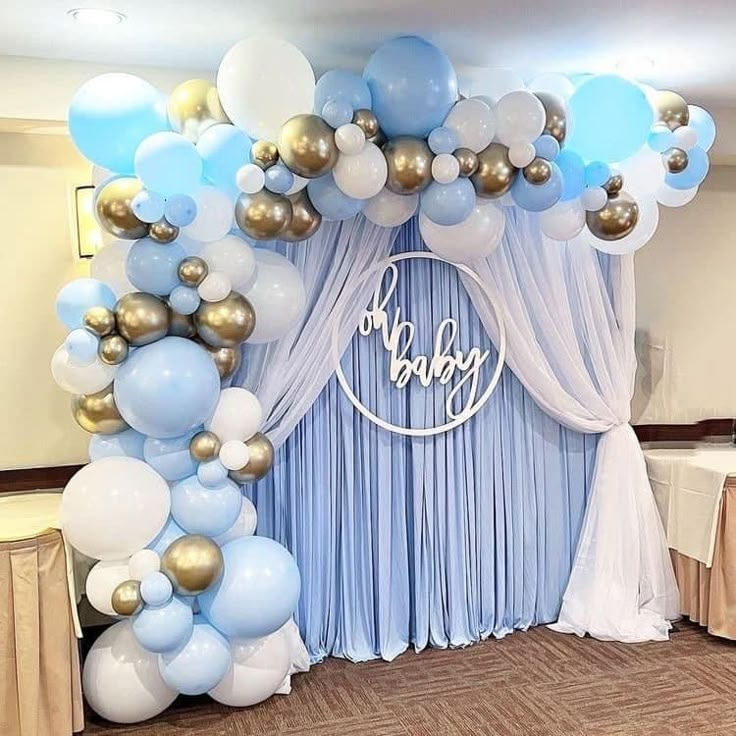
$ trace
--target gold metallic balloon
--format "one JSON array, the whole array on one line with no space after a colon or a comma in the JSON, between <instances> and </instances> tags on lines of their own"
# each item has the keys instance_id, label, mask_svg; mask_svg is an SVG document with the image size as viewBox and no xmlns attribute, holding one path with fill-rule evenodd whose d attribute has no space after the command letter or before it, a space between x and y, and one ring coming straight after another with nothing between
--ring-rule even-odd
<instances>
[{"instance_id":1,"label":"gold metallic balloon","mask_svg":"<svg viewBox=\"0 0 736 736\"><path fill-rule=\"evenodd\" d=\"M518 173L518 169L511 164L508 155L508 148L498 143L493 143L478 154L478 170L472 175L471 180L479 197L496 198L501 196L510 190Z\"/></svg>"},{"instance_id":2,"label":"gold metallic balloon","mask_svg":"<svg viewBox=\"0 0 736 736\"><path fill-rule=\"evenodd\" d=\"M619 173L613 173L603 187L609 195L613 195L618 194L621 190L623 186L623 176Z\"/></svg>"},{"instance_id":3,"label":"gold metallic balloon","mask_svg":"<svg viewBox=\"0 0 736 736\"><path fill-rule=\"evenodd\" d=\"M672 91L663 90L657 91L654 95L653 102L659 121L667 125L672 132L680 126L689 124L689 111L687 103L683 97Z\"/></svg>"},{"instance_id":4,"label":"gold metallic balloon","mask_svg":"<svg viewBox=\"0 0 736 736\"><path fill-rule=\"evenodd\" d=\"M220 548L211 538L196 534L187 534L177 539L168 546L161 558L161 570L170 580L177 594L188 596L198 595L206 590L220 579L223 568L223 556Z\"/></svg>"},{"instance_id":5,"label":"gold metallic balloon","mask_svg":"<svg viewBox=\"0 0 736 736\"><path fill-rule=\"evenodd\" d=\"M149 237L156 242L162 244L167 244L172 242L179 236L179 227L172 225L164 218L162 219L150 225L149 232Z\"/></svg>"},{"instance_id":6,"label":"gold metallic balloon","mask_svg":"<svg viewBox=\"0 0 736 736\"><path fill-rule=\"evenodd\" d=\"M588 227L595 236L605 241L614 241L626 237L635 227L639 218L639 207L632 197L625 192L610 197L606 205L600 210L593 212L587 212L586 219Z\"/></svg>"},{"instance_id":7,"label":"gold metallic balloon","mask_svg":"<svg viewBox=\"0 0 736 736\"><path fill-rule=\"evenodd\" d=\"M183 315L171 309L169 314L170 320L167 335L185 338L193 338L197 334L192 315Z\"/></svg>"},{"instance_id":8,"label":"gold metallic balloon","mask_svg":"<svg viewBox=\"0 0 736 736\"><path fill-rule=\"evenodd\" d=\"M178 85L172 92L167 105L167 110L169 122L173 130L183 135L191 141L195 143L203 132L214 124L230 122L221 105L216 87L206 80L202 79L192 79Z\"/></svg>"},{"instance_id":9,"label":"gold metallic balloon","mask_svg":"<svg viewBox=\"0 0 736 736\"><path fill-rule=\"evenodd\" d=\"M132 292L125 295L119 299L114 308L118 332L125 338L130 345L141 346L154 342L166 336L169 328L170 320L169 308L162 300L148 293L140 292Z\"/></svg>"},{"instance_id":10,"label":"gold metallic balloon","mask_svg":"<svg viewBox=\"0 0 736 736\"><path fill-rule=\"evenodd\" d=\"M320 116L312 114L300 114L289 119L282 127L279 135L278 150L280 158L292 172L306 178L316 178L324 175L334 168L340 154L334 139L334 130Z\"/></svg>"},{"instance_id":11,"label":"gold metallic balloon","mask_svg":"<svg viewBox=\"0 0 736 736\"><path fill-rule=\"evenodd\" d=\"M256 316L252 305L246 298L237 292L231 291L226 298L218 302L208 302L203 300L194 315L194 321L198 334L205 342L214 347L235 347L248 338L252 333L256 323Z\"/></svg>"},{"instance_id":12,"label":"gold metallic balloon","mask_svg":"<svg viewBox=\"0 0 736 736\"><path fill-rule=\"evenodd\" d=\"M274 449L272 444L268 438L262 433L257 433L245 442L249 449L250 455L248 463L241 469L230 471L229 475L231 479L238 483L242 483L253 482L261 479L268 473L272 466L274 461Z\"/></svg>"},{"instance_id":13,"label":"gold metallic balloon","mask_svg":"<svg viewBox=\"0 0 736 736\"><path fill-rule=\"evenodd\" d=\"M371 109L359 109L354 112L352 123L356 124L364 133L367 139L372 138L378 134L380 129L377 117Z\"/></svg>"},{"instance_id":14,"label":"gold metallic balloon","mask_svg":"<svg viewBox=\"0 0 736 736\"><path fill-rule=\"evenodd\" d=\"M112 593L111 602L112 607L116 614L123 616L131 616L141 611L143 607L143 601L140 592L140 581L136 580L128 580L119 584Z\"/></svg>"},{"instance_id":15,"label":"gold metallic balloon","mask_svg":"<svg viewBox=\"0 0 736 736\"><path fill-rule=\"evenodd\" d=\"M385 145L388 139L382 130L378 129L380 130L372 137L365 139L369 142L381 148Z\"/></svg>"},{"instance_id":16,"label":"gold metallic balloon","mask_svg":"<svg viewBox=\"0 0 736 736\"><path fill-rule=\"evenodd\" d=\"M196 256L190 256L183 259L178 266L178 276L182 284L193 287L199 286L208 273L208 268L207 264L203 259Z\"/></svg>"},{"instance_id":17,"label":"gold metallic balloon","mask_svg":"<svg viewBox=\"0 0 736 736\"><path fill-rule=\"evenodd\" d=\"M290 200L285 196L273 193L264 188L255 194L241 194L237 201L235 209L235 219L240 229L251 238L258 240L269 240L280 236L290 224L292 213L292 206Z\"/></svg>"},{"instance_id":18,"label":"gold metallic balloon","mask_svg":"<svg viewBox=\"0 0 736 736\"><path fill-rule=\"evenodd\" d=\"M101 361L109 365L117 365L123 362L127 357L129 350L128 342L118 334L112 334L101 338L98 349L98 354Z\"/></svg>"},{"instance_id":19,"label":"gold metallic balloon","mask_svg":"<svg viewBox=\"0 0 736 736\"><path fill-rule=\"evenodd\" d=\"M291 221L285 230L279 235L280 239L291 242L303 241L313 236L320 227L322 220L322 216L313 205L305 188L287 197L291 203L292 209Z\"/></svg>"},{"instance_id":20,"label":"gold metallic balloon","mask_svg":"<svg viewBox=\"0 0 736 736\"><path fill-rule=\"evenodd\" d=\"M399 136L387 142L382 149L388 165L388 175L386 186L390 191L399 194L414 194L420 192L428 186L432 180L431 166L434 156L425 140L409 136Z\"/></svg>"},{"instance_id":21,"label":"gold metallic balloon","mask_svg":"<svg viewBox=\"0 0 736 736\"><path fill-rule=\"evenodd\" d=\"M197 461L202 462L216 458L221 447L221 443L218 437L214 433L207 431L201 431L192 437L189 446L189 451L192 458Z\"/></svg>"},{"instance_id":22,"label":"gold metallic balloon","mask_svg":"<svg viewBox=\"0 0 736 736\"><path fill-rule=\"evenodd\" d=\"M689 161L688 153L684 150L679 148L674 147L669 149L663 154L663 158L667 171L671 173L680 173L687 168Z\"/></svg>"},{"instance_id":23,"label":"gold metallic balloon","mask_svg":"<svg viewBox=\"0 0 736 736\"><path fill-rule=\"evenodd\" d=\"M115 317L113 311L103 306L95 306L87 310L83 319L84 327L88 330L101 337L111 334L115 328Z\"/></svg>"},{"instance_id":24,"label":"gold metallic balloon","mask_svg":"<svg viewBox=\"0 0 736 736\"><path fill-rule=\"evenodd\" d=\"M235 347L214 347L209 345L202 340L197 341L205 348L214 361L221 379L226 379L233 375L241 365L241 351L239 346Z\"/></svg>"},{"instance_id":25,"label":"gold metallic balloon","mask_svg":"<svg viewBox=\"0 0 736 736\"><path fill-rule=\"evenodd\" d=\"M251 162L257 165L262 169L266 170L278 162L278 150L276 144L266 140L258 140L251 146Z\"/></svg>"},{"instance_id":26,"label":"gold metallic balloon","mask_svg":"<svg viewBox=\"0 0 736 736\"><path fill-rule=\"evenodd\" d=\"M133 199L142 189L141 181L133 177L118 177L105 184L96 195L95 201L96 217L101 226L112 235L122 239L140 239L147 235L149 228L148 223L143 222L134 214L131 204Z\"/></svg>"},{"instance_id":27,"label":"gold metallic balloon","mask_svg":"<svg viewBox=\"0 0 736 736\"><path fill-rule=\"evenodd\" d=\"M558 96L544 92L535 92L536 97L541 101L546 113L546 119L544 133L552 136L561 144L564 142L567 132L566 110L564 102Z\"/></svg>"},{"instance_id":28,"label":"gold metallic balloon","mask_svg":"<svg viewBox=\"0 0 736 736\"><path fill-rule=\"evenodd\" d=\"M96 393L77 395L72 398L72 412L75 420L86 432L106 435L119 433L129 428L127 424L122 418L114 401L113 386L111 385L101 391Z\"/></svg>"},{"instance_id":29,"label":"gold metallic balloon","mask_svg":"<svg viewBox=\"0 0 736 736\"><path fill-rule=\"evenodd\" d=\"M530 183L536 185L541 185L547 183L551 177L552 171L549 161L540 157L537 157L523 169L524 178Z\"/></svg>"},{"instance_id":30,"label":"gold metallic balloon","mask_svg":"<svg viewBox=\"0 0 736 736\"><path fill-rule=\"evenodd\" d=\"M454 152L454 156L458 161L460 169L460 176L465 177L470 177L477 171L479 163L478 157L476 153L470 149L466 148L459 148Z\"/></svg>"}]
</instances>

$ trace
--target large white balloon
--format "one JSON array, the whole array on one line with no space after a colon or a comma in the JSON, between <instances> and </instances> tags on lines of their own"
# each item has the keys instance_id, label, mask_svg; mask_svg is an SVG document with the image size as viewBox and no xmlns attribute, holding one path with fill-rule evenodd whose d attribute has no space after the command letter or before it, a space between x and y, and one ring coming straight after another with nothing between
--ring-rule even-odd
<instances>
[{"instance_id":1,"label":"large white balloon","mask_svg":"<svg viewBox=\"0 0 736 736\"><path fill-rule=\"evenodd\" d=\"M505 95L513 91L526 89L523 79L510 69L500 68L481 68L471 70L468 75L470 79L469 89L472 96L479 96L487 98L491 104L495 103Z\"/></svg>"},{"instance_id":2,"label":"large white balloon","mask_svg":"<svg viewBox=\"0 0 736 736\"><path fill-rule=\"evenodd\" d=\"M114 240L96 252L90 263L90 277L106 282L118 297L137 290L127 278L126 269L126 259L135 240Z\"/></svg>"},{"instance_id":3,"label":"large white balloon","mask_svg":"<svg viewBox=\"0 0 736 736\"><path fill-rule=\"evenodd\" d=\"M303 315L306 304L306 292L303 280L299 271L288 259L275 252L264 249L255 249L257 267L256 276L252 286L245 293L257 314L255 329L247 341L252 344L269 342L281 338L291 330Z\"/></svg>"},{"instance_id":4,"label":"large white balloon","mask_svg":"<svg viewBox=\"0 0 736 736\"><path fill-rule=\"evenodd\" d=\"M94 559L115 560L126 558L152 541L166 523L170 507L170 494L168 484L156 471L140 460L121 456L111 456L94 461L77 472L68 483L63 493L60 509L61 528L68 542L82 553Z\"/></svg>"},{"instance_id":5,"label":"large white balloon","mask_svg":"<svg viewBox=\"0 0 736 736\"><path fill-rule=\"evenodd\" d=\"M245 441L259 431L263 420L263 409L257 397L251 392L242 388L230 387L222 390L216 407L212 417L205 422L205 429L216 434L222 443L226 443L231 440Z\"/></svg>"},{"instance_id":6,"label":"large white balloon","mask_svg":"<svg viewBox=\"0 0 736 736\"><path fill-rule=\"evenodd\" d=\"M96 713L110 721L118 723L136 723L156 716L168 707L177 697L177 693L166 685L159 672L158 655L147 651L138 643L132 630L130 621L126 620L117 623L103 632L93 645L85 660L83 674L83 689L87 702Z\"/></svg>"},{"instance_id":7,"label":"large white balloon","mask_svg":"<svg viewBox=\"0 0 736 736\"><path fill-rule=\"evenodd\" d=\"M697 195L699 186L686 190L678 190L663 184L657 192L656 197L657 201L664 206L669 207L681 207L690 202Z\"/></svg>"},{"instance_id":8,"label":"large white balloon","mask_svg":"<svg viewBox=\"0 0 736 736\"><path fill-rule=\"evenodd\" d=\"M216 241L225 237L234 225L234 206L229 197L217 188L209 185L204 185L193 195L197 208L197 213L193 222L189 225L181 228L181 233L186 237L194 241L207 242Z\"/></svg>"},{"instance_id":9,"label":"large white balloon","mask_svg":"<svg viewBox=\"0 0 736 736\"><path fill-rule=\"evenodd\" d=\"M235 235L230 234L217 241L207 243L201 248L200 255L207 263L211 271L222 272L228 276L232 284L232 288L239 292L247 289L253 280L256 269L255 253L251 245L241 238Z\"/></svg>"},{"instance_id":10,"label":"large white balloon","mask_svg":"<svg viewBox=\"0 0 736 736\"><path fill-rule=\"evenodd\" d=\"M296 47L284 40L272 37L256 36L239 41L225 55L218 70L217 87L222 106L232 121L255 139L277 140L281 126L294 115L311 112L313 103L315 83L314 73L308 60Z\"/></svg>"},{"instance_id":11,"label":"large white balloon","mask_svg":"<svg viewBox=\"0 0 736 736\"><path fill-rule=\"evenodd\" d=\"M400 225L409 220L416 211L419 201L419 195L399 195L385 188L375 196L368 201L361 212L372 222L383 227L392 227Z\"/></svg>"},{"instance_id":12,"label":"large white balloon","mask_svg":"<svg viewBox=\"0 0 736 736\"><path fill-rule=\"evenodd\" d=\"M355 199L368 199L379 193L385 185L388 173L388 167L386 159L381 150L374 143L366 142L361 151L352 155L341 154L333 171L335 183L344 194Z\"/></svg>"},{"instance_id":13,"label":"large white balloon","mask_svg":"<svg viewBox=\"0 0 736 736\"><path fill-rule=\"evenodd\" d=\"M459 140L459 147L468 148L477 153L483 150L492 142L496 129L495 115L488 105L480 99L472 98L458 101L445 119L444 126L454 130Z\"/></svg>"},{"instance_id":14,"label":"large white balloon","mask_svg":"<svg viewBox=\"0 0 736 736\"><path fill-rule=\"evenodd\" d=\"M257 526L257 513L254 504L245 495L242 502L240 515L233 525L221 535L214 538L216 543L221 547L226 543L234 539L255 534Z\"/></svg>"},{"instance_id":15,"label":"large white balloon","mask_svg":"<svg viewBox=\"0 0 736 736\"><path fill-rule=\"evenodd\" d=\"M655 195L665 182L666 172L662 160L662 155L654 151L646 144L635 154L624 161L613 166L620 172L623 178L623 189L637 200Z\"/></svg>"},{"instance_id":16,"label":"large white balloon","mask_svg":"<svg viewBox=\"0 0 736 736\"><path fill-rule=\"evenodd\" d=\"M543 132L546 120L546 112L540 100L530 92L520 90L511 92L500 99L496 106L495 111L497 127L496 134L499 141L506 146L510 146L516 143L530 143L536 140Z\"/></svg>"},{"instance_id":17,"label":"large white balloon","mask_svg":"<svg viewBox=\"0 0 736 736\"><path fill-rule=\"evenodd\" d=\"M62 389L71 393L80 394L95 393L104 389L112 383L117 371L117 366L107 365L97 358L89 365L82 365L72 362L65 345L61 345L54 353L51 363L51 370L54 380Z\"/></svg>"},{"instance_id":18,"label":"large white balloon","mask_svg":"<svg viewBox=\"0 0 736 736\"><path fill-rule=\"evenodd\" d=\"M111 616L117 616L111 604L112 593L119 584L130 579L128 558L120 560L105 560L97 562L90 570L85 583L85 593L90 604L97 610L104 614Z\"/></svg>"},{"instance_id":19,"label":"large white balloon","mask_svg":"<svg viewBox=\"0 0 736 736\"><path fill-rule=\"evenodd\" d=\"M540 230L549 238L559 241L567 241L579 234L586 225L586 211L578 198L567 201L561 201L539 214Z\"/></svg>"}]
</instances>

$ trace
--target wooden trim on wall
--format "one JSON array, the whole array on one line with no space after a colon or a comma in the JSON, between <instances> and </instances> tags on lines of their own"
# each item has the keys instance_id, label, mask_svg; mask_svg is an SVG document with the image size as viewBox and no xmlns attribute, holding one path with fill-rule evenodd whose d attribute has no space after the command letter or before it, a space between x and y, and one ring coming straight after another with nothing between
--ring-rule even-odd
<instances>
[{"instance_id":1,"label":"wooden trim on wall","mask_svg":"<svg viewBox=\"0 0 736 736\"><path fill-rule=\"evenodd\" d=\"M83 466L79 465L66 465L64 466L57 466L15 469L11 470L0 470L0 493L12 493L37 490L45 490L63 488L72 476Z\"/></svg>"},{"instance_id":2,"label":"wooden trim on wall","mask_svg":"<svg viewBox=\"0 0 736 736\"><path fill-rule=\"evenodd\" d=\"M730 418L710 419L691 424L650 424L634 425L633 428L640 442L694 442L703 441L711 438L729 436L733 438L736 431L736 419Z\"/></svg>"}]
</instances>

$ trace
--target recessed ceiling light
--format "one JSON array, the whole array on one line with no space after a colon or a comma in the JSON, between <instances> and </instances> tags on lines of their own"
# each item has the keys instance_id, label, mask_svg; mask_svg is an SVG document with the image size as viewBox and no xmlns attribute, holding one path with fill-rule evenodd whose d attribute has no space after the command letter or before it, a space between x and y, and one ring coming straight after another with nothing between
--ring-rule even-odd
<instances>
[{"instance_id":1,"label":"recessed ceiling light","mask_svg":"<svg viewBox=\"0 0 736 736\"><path fill-rule=\"evenodd\" d=\"M76 21L89 25L104 26L116 25L126 20L126 16L124 14L114 10L101 8L77 8L68 11L67 15L71 17Z\"/></svg>"}]
</instances>

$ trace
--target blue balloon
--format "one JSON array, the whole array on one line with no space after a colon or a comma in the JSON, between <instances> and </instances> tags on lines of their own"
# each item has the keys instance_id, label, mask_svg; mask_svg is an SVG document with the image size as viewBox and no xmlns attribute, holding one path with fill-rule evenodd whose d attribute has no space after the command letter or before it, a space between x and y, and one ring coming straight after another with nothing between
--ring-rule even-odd
<instances>
[{"instance_id":1,"label":"blue balloon","mask_svg":"<svg viewBox=\"0 0 736 736\"><path fill-rule=\"evenodd\" d=\"M651 130L648 137L648 144L651 149L659 153L662 153L674 146L675 139L673 133L664 125L659 126L654 126Z\"/></svg>"},{"instance_id":2,"label":"blue balloon","mask_svg":"<svg viewBox=\"0 0 736 736\"><path fill-rule=\"evenodd\" d=\"M163 555L167 548L176 540L186 535L185 531L179 527L170 516L169 519L164 527L154 540L146 546L148 548L154 550L159 556Z\"/></svg>"},{"instance_id":3,"label":"blue balloon","mask_svg":"<svg viewBox=\"0 0 736 736\"><path fill-rule=\"evenodd\" d=\"M131 174L134 170L134 158L137 147L147 137L157 132L169 130L165 99L158 90L141 78L127 74L112 73L97 76L83 84L75 94L69 108L69 128L72 139L79 150L86 158L99 166L121 174Z\"/></svg>"},{"instance_id":4,"label":"blue balloon","mask_svg":"<svg viewBox=\"0 0 736 736\"><path fill-rule=\"evenodd\" d=\"M609 165L601 161L596 161L588 164L585 169L585 186L593 188L602 186L608 181L611 176L611 169Z\"/></svg>"},{"instance_id":5,"label":"blue balloon","mask_svg":"<svg viewBox=\"0 0 736 736\"><path fill-rule=\"evenodd\" d=\"M146 439L143 445L143 459L167 481L179 480L196 473L197 463L192 457L189 450L190 442L195 433L190 432L182 436L166 439L160 439L151 437Z\"/></svg>"},{"instance_id":6,"label":"blue balloon","mask_svg":"<svg viewBox=\"0 0 736 736\"><path fill-rule=\"evenodd\" d=\"M197 289L193 287L179 285L172 290L169 299L169 304L177 313L185 315L193 314L198 308L201 302Z\"/></svg>"},{"instance_id":7,"label":"blue balloon","mask_svg":"<svg viewBox=\"0 0 736 736\"><path fill-rule=\"evenodd\" d=\"M231 527L239 516L242 504L242 497L239 487L229 479L225 479L221 485L213 487L207 487L200 482L197 476L191 476L173 484L171 491L171 514L177 524L191 534L200 534L211 537L218 536Z\"/></svg>"},{"instance_id":8,"label":"blue balloon","mask_svg":"<svg viewBox=\"0 0 736 736\"><path fill-rule=\"evenodd\" d=\"M534 143L536 155L550 161L555 160L560 153L560 144L553 136L545 134L539 137Z\"/></svg>"},{"instance_id":9,"label":"blue balloon","mask_svg":"<svg viewBox=\"0 0 736 736\"><path fill-rule=\"evenodd\" d=\"M448 57L439 49L430 43L415 36L403 36L385 43L375 51L366 65L363 76L367 83L372 97L373 109L384 132L389 138L401 135L409 135L424 138L436 127L441 126L457 99L458 86L456 73Z\"/></svg>"},{"instance_id":10,"label":"blue balloon","mask_svg":"<svg viewBox=\"0 0 736 736\"><path fill-rule=\"evenodd\" d=\"M428 138L428 144L433 153L437 154L448 153L453 153L459 146L459 141L455 131L446 127L441 126L432 130Z\"/></svg>"},{"instance_id":11,"label":"blue balloon","mask_svg":"<svg viewBox=\"0 0 736 736\"><path fill-rule=\"evenodd\" d=\"M291 188L294 182L294 177L292 172L285 166L281 164L277 164L268 168L265 172L265 188L272 192L279 194L283 194Z\"/></svg>"},{"instance_id":12,"label":"blue balloon","mask_svg":"<svg viewBox=\"0 0 736 736\"><path fill-rule=\"evenodd\" d=\"M563 201L575 199L582 195L585 187L585 165L583 160L578 154L571 150L564 148L554 162L560 170L563 181L563 191L561 199Z\"/></svg>"},{"instance_id":13,"label":"blue balloon","mask_svg":"<svg viewBox=\"0 0 736 736\"><path fill-rule=\"evenodd\" d=\"M708 151L712 146L715 140L716 134L716 126L713 118L707 111L700 107L693 105L689 105L689 125L697 131L697 145L705 151Z\"/></svg>"},{"instance_id":14,"label":"blue balloon","mask_svg":"<svg viewBox=\"0 0 736 736\"><path fill-rule=\"evenodd\" d=\"M197 468L196 474L199 481L202 485L208 488L214 488L222 485L228 479L228 470L218 458L200 463Z\"/></svg>"},{"instance_id":15,"label":"blue balloon","mask_svg":"<svg viewBox=\"0 0 736 736\"><path fill-rule=\"evenodd\" d=\"M366 200L352 198L344 194L335 184L333 174L330 173L322 177L310 181L307 187L309 198L314 206L326 220L344 220L357 214L365 206Z\"/></svg>"},{"instance_id":16,"label":"blue balloon","mask_svg":"<svg viewBox=\"0 0 736 736\"><path fill-rule=\"evenodd\" d=\"M534 212L539 212L550 208L561 199L563 188L563 180L559 167L553 162L549 162L552 172L549 181L544 184L530 184L522 174L517 177L511 189L511 195L514 202L523 209Z\"/></svg>"},{"instance_id":17,"label":"blue balloon","mask_svg":"<svg viewBox=\"0 0 736 736\"><path fill-rule=\"evenodd\" d=\"M229 124L216 124L206 129L201 135L197 142L196 147L203 161L203 173L208 180L228 192L236 193L238 190L236 184L236 174L239 169L250 162L250 156L253 143L252 139L237 127Z\"/></svg>"},{"instance_id":18,"label":"blue balloon","mask_svg":"<svg viewBox=\"0 0 736 736\"><path fill-rule=\"evenodd\" d=\"M348 123L352 121L354 111L352 107L346 100L335 99L327 102L321 110L321 116L331 127L336 128Z\"/></svg>"},{"instance_id":19,"label":"blue balloon","mask_svg":"<svg viewBox=\"0 0 736 736\"><path fill-rule=\"evenodd\" d=\"M187 195L180 194L170 197L165 203L164 214L168 222L177 227L185 227L193 222L197 213L197 208L195 200L191 197Z\"/></svg>"},{"instance_id":20,"label":"blue balloon","mask_svg":"<svg viewBox=\"0 0 736 736\"><path fill-rule=\"evenodd\" d=\"M78 328L69 333L65 341L65 347L72 361L82 365L89 365L95 361L99 345L99 338L86 329Z\"/></svg>"},{"instance_id":21,"label":"blue balloon","mask_svg":"<svg viewBox=\"0 0 736 736\"><path fill-rule=\"evenodd\" d=\"M569 101L569 108L574 127L566 145L581 155L583 159L590 161L598 160L610 163L624 160L640 149L647 141L654 117L653 110L643 90L636 84L622 77L610 74L590 77L575 90Z\"/></svg>"},{"instance_id":22,"label":"blue balloon","mask_svg":"<svg viewBox=\"0 0 736 736\"><path fill-rule=\"evenodd\" d=\"M180 134L172 132L159 132L148 137L139 146L135 154L135 172L146 188L151 189L166 197L179 193L190 194L200 188L203 169L203 161L197 149L190 141Z\"/></svg>"},{"instance_id":23,"label":"blue balloon","mask_svg":"<svg viewBox=\"0 0 736 736\"><path fill-rule=\"evenodd\" d=\"M330 70L320 77L315 86L315 97L314 110L318 112L322 111L326 103L333 100L339 100L348 103L352 110L369 109L372 104L370 91L366 82L361 76L351 71L343 70Z\"/></svg>"},{"instance_id":24,"label":"blue balloon","mask_svg":"<svg viewBox=\"0 0 736 736\"><path fill-rule=\"evenodd\" d=\"M143 434L158 438L171 438L180 436L202 424L214 411L220 392L220 376L208 352L195 343L184 338L170 336L136 349L119 368L114 383L114 396L117 407L123 418L130 426ZM172 246L158 246L164 251Z\"/></svg>"},{"instance_id":25,"label":"blue balloon","mask_svg":"<svg viewBox=\"0 0 736 736\"><path fill-rule=\"evenodd\" d=\"M681 173L667 173L665 180L665 184L675 189L682 190L688 190L700 185L707 175L709 170L709 158L705 150L698 146L688 150L688 163L686 168Z\"/></svg>"},{"instance_id":26,"label":"blue balloon","mask_svg":"<svg viewBox=\"0 0 736 736\"><path fill-rule=\"evenodd\" d=\"M232 655L227 639L200 616L195 616L192 634L184 645L172 651L159 654L159 669L163 679L169 687L184 695L201 695L215 687L228 671L232 663Z\"/></svg>"},{"instance_id":27,"label":"blue balloon","mask_svg":"<svg viewBox=\"0 0 736 736\"><path fill-rule=\"evenodd\" d=\"M113 435L94 434L91 439L88 451L91 462L105 457L118 456L131 457L144 460L144 444L147 438L133 429L129 429Z\"/></svg>"},{"instance_id":28,"label":"blue balloon","mask_svg":"<svg viewBox=\"0 0 736 736\"><path fill-rule=\"evenodd\" d=\"M265 636L277 630L287 622L294 612L299 596L301 584L299 571L295 560L286 548L271 539L255 536L236 538L223 546L224 570L222 576L217 584L198 596L198 602L203 613L215 627L229 637L255 638Z\"/></svg>"},{"instance_id":29,"label":"blue balloon","mask_svg":"<svg viewBox=\"0 0 736 736\"><path fill-rule=\"evenodd\" d=\"M163 606L171 600L173 593L172 583L166 575L161 572L152 572L144 577L140 584L140 593L141 597L146 604L150 606Z\"/></svg>"},{"instance_id":30,"label":"blue balloon","mask_svg":"<svg viewBox=\"0 0 736 736\"><path fill-rule=\"evenodd\" d=\"M56 308L57 316L66 327L71 330L83 327L85 314L88 309L95 306L102 306L112 310L117 302L117 297L107 284L98 280L90 278L79 278L70 282L63 287L56 298Z\"/></svg>"},{"instance_id":31,"label":"blue balloon","mask_svg":"<svg viewBox=\"0 0 736 736\"><path fill-rule=\"evenodd\" d=\"M149 191L144 189L137 193L131 201L131 207L135 215L144 222L151 223L157 222L163 218L165 213L165 201L163 197L155 192Z\"/></svg>"},{"instance_id":32,"label":"blue balloon","mask_svg":"<svg viewBox=\"0 0 736 736\"><path fill-rule=\"evenodd\" d=\"M146 650L156 653L168 652L183 647L192 635L194 618L191 606L184 602L179 597L174 597L167 604L157 607L146 606L132 621L132 629L137 640Z\"/></svg>"},{"instance_id":33,"label":"blue balloon","mask_svg":"<svg viewBox=\"0 0 736 736\"><path fill-rule=\"evenodd\" d=\"M131 283L142 292L147 292L161 296L166 296L180 283L178 272L178 265L187 255L182 246L175 241L164 246L148 238L144 238L134 243L128 253L126 260L126 274Z\"/></svg>"},{"instance_id":34,"label":"blue balloon","mask_svg":"<svg viewBox=\"0 0 736 736\"><path fill-rule=\"evenodd\" d=\"M458 224L467 219L474 210L476 199L474 188L469 178L459 178L448 184L442 184L433 181L420 195L420 203L421 211L431 220L437 224L448 226Z\"/></svg>"}]
</instances>

